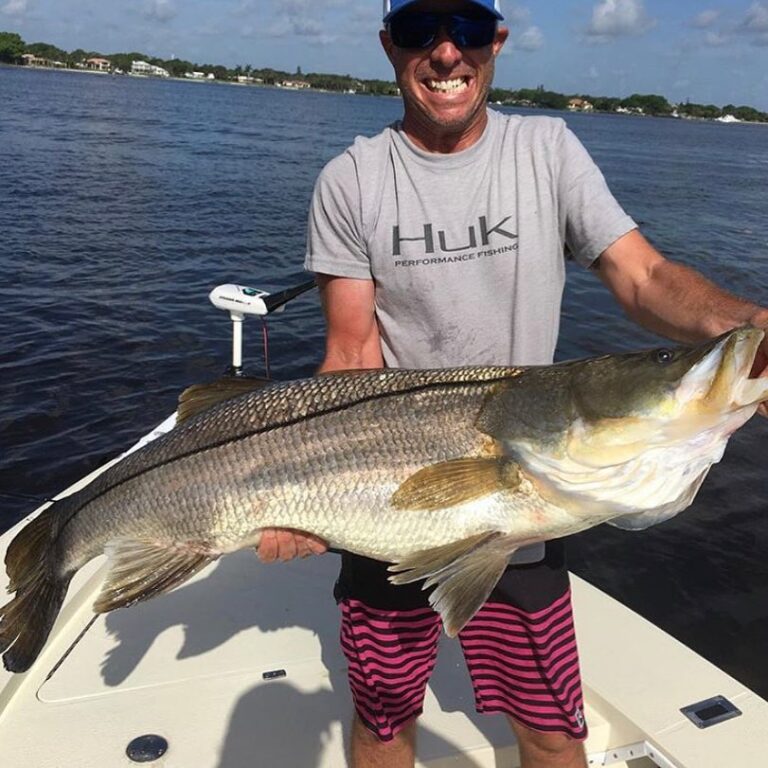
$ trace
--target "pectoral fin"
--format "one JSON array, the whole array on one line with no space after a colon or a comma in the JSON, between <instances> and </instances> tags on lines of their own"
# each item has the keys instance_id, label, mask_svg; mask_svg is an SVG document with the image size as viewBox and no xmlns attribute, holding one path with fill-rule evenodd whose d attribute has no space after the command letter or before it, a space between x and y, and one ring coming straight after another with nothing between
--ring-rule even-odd
<instances>
[{"instance_id":1,"label":"pectoral fin","mask_svg":"<svg viewBox=\"0 0 768 768\"><path fill-rule=\"evenodd\" d=\"M219 556L199 547L160 544L154 541L121 539L110 544L106 551L110 561L108 575L94 606L96 613L102 613L128 606L166 592L181 584Z\"/></svg>"},{"instance_id":2,"label":"pectoral fin","mask_svg":"<svg viewBox=\"0 0 768 768\"><path fill-rule=\"evenodd\" d=\"M514 490L520 483L521 478L517 464L510 460L498 457L480 457L455 459L432 465L420 470L406 480L391 497L391 505L398 509L427 510L440 509L465 503L502 490Z\"/></svg>"},{"instance_id":3,"label":"pectoral fin","mask_svg":"<svg viewBox=\"0 0 768 768\"><path fill-rule=\"evenodd\" d=\"M455 637L486 601L508 563L509 556L515 551L517 546L499 532L488 532L440 547L422 551L404 559L388 568L393 574L388 578L392 584L404 584L426 578L424 588L436 586L429 599L431 605L441 616L446 634L451 637Z\"/></svg>"}]
</instances>

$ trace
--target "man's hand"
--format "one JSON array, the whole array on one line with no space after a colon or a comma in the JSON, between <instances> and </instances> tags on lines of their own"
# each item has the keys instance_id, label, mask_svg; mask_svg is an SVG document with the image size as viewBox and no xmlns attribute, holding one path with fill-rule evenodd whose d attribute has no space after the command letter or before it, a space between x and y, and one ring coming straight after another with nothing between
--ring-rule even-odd
<instances>
[{"instance_id":1,"label":"man's hand","mask_svg":"<svg viewBox=\"0 0 768 768\"><path fill-rule=\"evenodd\" d=\"M291 529L275 528L267 528L262 531L260 542L256 550L259 557L263 562L273 562L277 560L288 561L297 557L304 558L311 555L325 553L329 547L325 541L311 534Z\"/></svg>"}]
</instances>

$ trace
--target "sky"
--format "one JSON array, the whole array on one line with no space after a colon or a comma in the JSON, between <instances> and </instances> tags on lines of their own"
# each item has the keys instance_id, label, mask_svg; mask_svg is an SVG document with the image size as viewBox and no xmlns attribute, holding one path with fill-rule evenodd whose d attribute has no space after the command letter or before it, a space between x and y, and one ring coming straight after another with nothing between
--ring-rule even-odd
<instances>
[{"instance_id":1,"label":"sky","mask_svg":"<svg viewBox=\"0 0 768 768\"><path fill-rule=\"evenodd\" d=\"M634 93L658 93L675 102L751 105L768 112L768 0L547 0L543 2L500 0L511 35L497 63L495 85L510 89L542 85L550 91L624 97ZM199 63L268 67L288 71L337 73L366 78L394 79L377 39L382 11L379 0L135 0L0 0L0 31L18 32L26 42L46 41L66 50L80 48L106 53L137 51L165 59L176 57Z\"/></svg>"}]
</instances>

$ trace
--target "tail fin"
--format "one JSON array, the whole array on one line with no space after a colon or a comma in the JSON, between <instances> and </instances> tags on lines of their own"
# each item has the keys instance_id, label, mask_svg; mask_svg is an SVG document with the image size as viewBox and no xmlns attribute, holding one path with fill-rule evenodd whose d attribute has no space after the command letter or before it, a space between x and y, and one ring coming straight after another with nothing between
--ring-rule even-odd
<instances>
[{"instance_id":1,"label":"tail fin","mask_svg":"<svg viewBox=\"0 0 768 768\"><path fill-rule=\"evenodd\" d=\"M10 580L7 591L17 593L12 600L0 608L0 648L5 668L12 672L24 672L33 664L43 647L62 605L72 574L62 575L58 573L54 544L59 532L62 520L54 504L23 528L12 541L6 553L5 563Z\"/></svg>"}]
</instances>

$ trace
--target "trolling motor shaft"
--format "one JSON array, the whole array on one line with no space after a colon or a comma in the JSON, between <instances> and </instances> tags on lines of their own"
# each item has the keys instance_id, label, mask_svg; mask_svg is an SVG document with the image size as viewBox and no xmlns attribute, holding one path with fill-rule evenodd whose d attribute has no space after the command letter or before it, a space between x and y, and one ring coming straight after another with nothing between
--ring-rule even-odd
<instances>
[{"instance_id":1,"label":"trolling motor shaft","mask_svg":"<svg viewBox=\"0 0 768 768\"><path fill-rule=\"evenodd\" d=\"M264 330L264 345L265 365L269 376L268 338L266 328L266 318L269 314L282 312L289 301L315 287L315 280L309 280L297 286L273 293L250 287L231 283L218 286L210 292L209 299L215 307L228 312L232 323L232 362L230 374L238 376L242 374L243 323L247 315L255 315L261 317Z\"/></svg>"}]
</instances>

